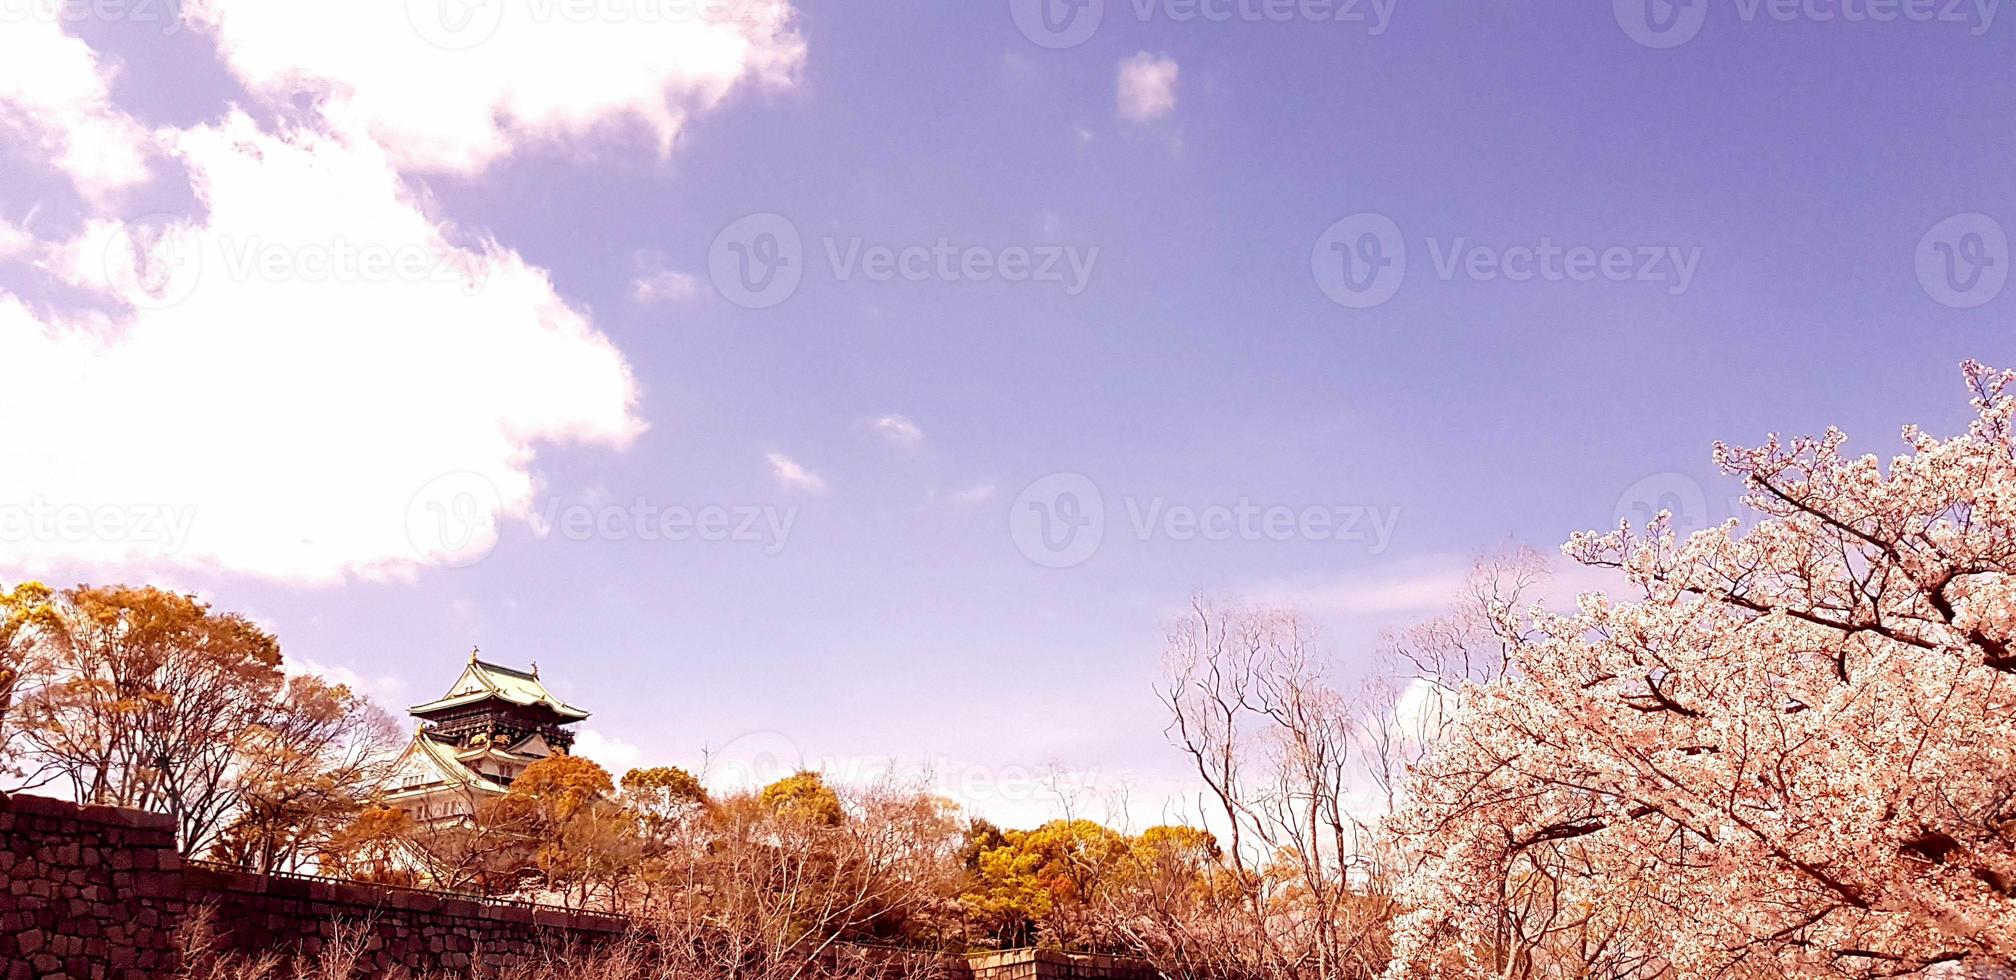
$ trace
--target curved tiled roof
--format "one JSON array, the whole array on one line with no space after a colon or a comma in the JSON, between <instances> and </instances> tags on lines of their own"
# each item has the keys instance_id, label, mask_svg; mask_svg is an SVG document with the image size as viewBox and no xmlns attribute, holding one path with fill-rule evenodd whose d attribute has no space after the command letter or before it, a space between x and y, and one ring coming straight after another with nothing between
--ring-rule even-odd
<instances>
[{"instance_id":1,"label":"curved tiled roof","mask_svg":"<svg viewBox=\"0 0 2016 980\"><path fill-rule=\"evenodd\" d=\"M466 787L482 791L501 792L504 787L494 779L473 770L457 756L452 745L442 744L423 730L417 733L406 751L410 754L416 751L425 755L442 775L442 782L407 787L390 793L390 798L395 800L434 791L443 785Z\"/></svg>"},{"instance_id":2,"label":"curved tiled roof","mask_svg":"<svg viewBox=\"0 0 2016 980\"><path fill-rule=\"evenodd\" d=\"M434 701L410 707L410 713L421 716L494 698L522 706L544 706L569 721L579 721L589 717L589 712L572 706L551 694L544 686L535 672L528 672L472 659L448 694Z\"/></svg>"}]
</instances>

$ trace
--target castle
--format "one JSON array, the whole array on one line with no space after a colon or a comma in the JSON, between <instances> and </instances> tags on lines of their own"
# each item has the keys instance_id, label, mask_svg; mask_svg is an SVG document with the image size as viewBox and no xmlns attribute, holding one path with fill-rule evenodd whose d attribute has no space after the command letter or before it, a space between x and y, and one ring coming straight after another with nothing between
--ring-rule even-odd
<instances>
[{"instance_id":1,"label":"castle","mask_svg":"<svg viewBox=\"0 0 2016 980\"><path fill-rule=\"evenodd\" d=\"M416 821L435 825L466 820L487 796L501 795L530 764L570 749L575 736L567 727L586 719L590 714L557 698L541 683L536 662L527 672L486 662L473 649L462 673L443 697L408 709L421 723L393 769L387 802L410 813Z\"/></svg>"}]
</instances>

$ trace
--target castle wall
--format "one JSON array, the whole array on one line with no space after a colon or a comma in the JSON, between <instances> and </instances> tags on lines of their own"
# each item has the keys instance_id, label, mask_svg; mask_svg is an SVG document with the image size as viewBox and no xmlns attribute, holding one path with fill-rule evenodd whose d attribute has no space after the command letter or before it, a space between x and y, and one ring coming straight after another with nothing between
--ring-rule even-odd
<instances>
[{"instance_id":1,"label":"castle wall","mask_svg":"<svg viewBox=\"0 0 2016 980\"><path fill-rule=\"evenodd\" d=\"M172 818L140 811L76 804L34 796L0 794L0 980L152 980L176 974L178 933L201 917L224 950L319 957L341 934L363 937L365 971L380 974L395 968L466 975L480 967L503 969L559 948L593 948L616 941L632 928L626 920L357 883L223 870L184 862L176 851ZM937 962L949 980L1154 980L1144 965L1107 957L1025 950ZM914 955L889 952L893 974Z\"/></svg>"},{"instance_id":2,"label":"castle wall","mask_svg":"<svg viewBox=\"0 0 2016 980\"><path fill-rule=\"evenodd\" d=\"M497 968L528 960L544 949L608 943L629 930L626 920L469 900L433 893L360 884L232 872L185 864L176 852L172 819L140 811L74 804L32 796L0 796L0 980L51 978L142 980L170 975L176 968L176 932L204 909L221 948L251 953L319 954L343 931L354 931L366 946L364 963L377 972L397 967L464 972L479 964Z\"/></svg>"}]
</instances>

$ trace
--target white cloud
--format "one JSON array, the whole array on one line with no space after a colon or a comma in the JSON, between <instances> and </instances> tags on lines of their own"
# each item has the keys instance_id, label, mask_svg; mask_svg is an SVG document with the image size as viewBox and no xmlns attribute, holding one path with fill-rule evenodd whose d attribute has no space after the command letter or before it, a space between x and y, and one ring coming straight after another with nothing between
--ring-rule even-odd
<instances>
[{"instance_id":1,"label":"white cloud","mask_svg":"<svg viewBox=\"0 0 2016 980\"><path fill-rule=\"evenodd\" d=\"M649 133L662 153L669 150L691 116L718 104L741 84L777 87L793 84L807 52L788 0L744 0L717 17L713 4L555 4L534 0L505 0L476 4L357 2L353 0L189 0L188 16L214 33L228 66L249 88L276 103L305 92L319 99L331 117L361 125L392 152L403 170L476 173L525 142L571 141L625 123Z\"/></svg>"},{"instance_id":2,"label":"white cloud","mask_svg":"<svg viewBox=\"0 0 2016 980\"><path fill-rule=\"evenodd\" d=\"M924 440L924 433L911 419L899 414L890 414L879 417L869 424L872 429L897 445L906 446L916 446Z\"/></svg>"},{"instance_id":3,"label":"white cloud","mask_svg":"<svg viewBox=\"0 0 2016 980\"><path fill-rule=\"evenodd\" d=\"M472 239L435 216L402 184L388 155L358 138L301 130L274 136L238 112L217 125L174 133L164 143L188 170L207 217L157 226L94 221L78 239L58 245L49 266L61 277L134 305L118 315L39 314L0 291L0 415L62 419L62 425L24 426L10 438L8 466L0 470L0 526L9 565L32 568L67 562L143 568L199 566L299 582L401 574L421 561L466 558L464 536L428 533L438 522L465 521L478 539L531 510L534 450L545 443L624 446L639 432L634 381L620 352L555 293L547 274L491 240ZM92 516L90 526L20 527L36 506ZM426 496L443 474L454 474L447 500Z\"/></svg>"},{"instance_id":4,"label":"white cloud","mask_svg":"<svg viewBox=\"0 0 2016 980\"><path fill-rule=\"evenodd\" d=\"M1341 656L1356 657L1371 655L1383 645L1382 633L1410 627L1448 613L1462 597L1476 560L1475 556L1429 555L1334 576L1265 583L1235 593L1238 599L1253 605L1294 610L1305 615L1322 628L1327 645ZM1546 573L1525 592L1522 608L1537 602L1554 611L1571 611L1578 594L1601 591L1617 598L1634 595L1627 581L1613 571L1587 568L1559 556L1543 556Z\"/></svg>"},{"instance_id":5,"label":"white cloud","mask_svg":"<svg viewBox=\"0 0 2016 980\"><path fill-rule=\"evenodd\" d=\"M994 484L981 484L956 493L951 497L955 503L963 505L974 505L985 502L994 496L997 489Z\"/></svg>"},{"instance_id":6,"label":"white cloud","mask_svg":"<svg viewBox=\"0 0 2016 980\"><path fill-rule=\"evenodd\" d=\"M640 305L654 305L660 303L687 301L699 295L701 285L696 277L687 273L671 270L659 270L636 278L632 284L632 299Z\"/></svg>"},{"instance_id":7,"label":"white cloud","mask_svg":"<svg viewBox=\"0 0 2016 980\"><path fill-rule=\"evenodd\" d=\"M816 493L825 492L826 484L822 477L781 453L771 452L765 455L773 475L785 489Z\"/></svg>"},{"instance_id":8,"label":"white cloud","mask_svg":"<svg viewBox=\"0 0 2016 980\"><path fill-rule=\"evenodd\" d=\"M35 242L31 235L22 227L0 217L0 261L10 260L27 254L33 249Z\"/></svg>"},{"instance_id":9,"label":"white cloud","mask_svg":"<svg viewBox=\"0 0 2016 980\"><path fill-rule=\"evenodd\" d=\"M130 118L110 105L110 84L115 72L101 65L94 53L82 40L64 33L58 21L31 16L11 19L0 35L0 133L13 133L61 170L90 202L101 207L148 177L149 135Z\"/></svg>"},{"instance_id":10,"label":"white cloud","mask_svg":"<svg viewBox=\"0 0 2016 980\"><path fill-rule=\"evenodd\" d=\"M531 142L589 146L586 136L629 125L668 151L687 120L742 87L791 84L806 54L787 0L749 0L731 18L584 19L534 0L469 5L503 18L480 38L454 38L408 18L446 5L189 0L186 19L214 34L227 67L291 123L261 125L247 112L195 129L146 132L110 102L111 73L85 43L34 17L0 32L0 132L66 172L97 214L149 175L153 157L173 158L189 176L199 213L126 222L84 214L81 233L54 243L0 221L0 259L33 255L41 272L100 295L102 309L37 308L0 289L0 413L63 421L17 432L0 475L0 563L8 572L76 565L144 571L190 567L312 583L405 574L423 562L463 564L486 555L503 521L530 518L537 451L550 444L627 445L641 429L635 383L620 351L556 293L547 273L496 242L453 226L404 175L416 171L474 173ZM698 288L690 275L656 270L637 286L640 299L672 299ZM824 482L793 464L796 487L820 489Z\"/></svg>"},{"instance_id":11,"label":"white cloud","mask_svg":"<svg viewBox=\"0 0 2016 980\"><path fill-rule=\"evenodd\" d=\"M1168 115L1176 109L1179 66L1173 58L1140 52L1122 61L1119 66L1117 92L1117 112L1122 121L1144 125Z\"/></svg>"},{"instance_id":12,"label":"white cloud","mask_svg":"<svg viewBox=\"0 0 2016 980\"><path fill-rule=\"evenodd\" d=\"M629 770L635 767L641 755L641 748L620 738L605 735L595 729L583 729L577 733L571 753L595 762L619 779Z\"/></svg>"},{"instance_id":13,"label":"white cloud","mask_svg":"<svg viewBox=\"0 0 2016 980\"><path fill-rule=\"evenodd\" d=\"M1320 580L1270 584L1249 591L1253 602L1269 606L1293 609L1319 616L1389 618L1426 617L1439 613L1453 603L1468 574L1468 561L1461 558L1432 558L1405 563L1401 567L1334 577Z\"/></svg>"},{"instance_id":14,"label":"white cloud","mask_svg":"<svg viewBox=\"0 0 2016 980\"><path fill-rule=\"evenodd\" d=\"M380 706L395 713L395 717L403 717L403 709L407 700L406 684L398 676L389 674L373 677L365 677L349 667L323 664L312 660L291 656L281 665L286 673L296 675L313 675L334 683L343 685L375 702Z\"/></svg>"}]
</instances>

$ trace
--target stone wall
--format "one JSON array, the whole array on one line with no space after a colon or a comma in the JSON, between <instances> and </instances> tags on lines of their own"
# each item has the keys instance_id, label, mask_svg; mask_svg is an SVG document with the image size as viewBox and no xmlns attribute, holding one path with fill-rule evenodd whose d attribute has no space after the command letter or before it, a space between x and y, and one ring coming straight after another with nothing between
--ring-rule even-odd
<instances>
[{"instance_id":1,"label":"stone wall","mask_svg":"<svg viewBox=\"0 0 2016 980\"><path fill-rule=\"evenodd\" d=\"M341 929L362 937L366 964L376 972L401 967L467 973L477 964L500 968L553 947L606 943L629 928L624 920L468 900L429 892L185 866L175 849L172 819L139 811L75 804L32 796L0 797L0 980L52 978L146 980L175 972L178 929L204 909L220 949L318 955Z\"/></svg>"},{"instance_id":2,"label":"stone wall","mask_svg":"<svg viewBox=\"0 0 2016 980\"><path fill-rule=\"evenodd\" d=\"M973 980L1158 980L1159 975L1148 963L1116 957L1035 949L1020 949L969 957L967 965Z\"/></svg>"},{"instance_id":3,"label":"stone wall","mask_svg":"<svg viewBox=\"0 0 2016 980\"><path fill-rule=\"evenodd\" d=\"M488 972L535 960L542 952L611 943L630 930L629 921L557 910L491 903L416 890L191 867L181 873L185 916L199 908L207 910L208 923L229 950L274 951L316 956L342 937L364 946L363 962L375 972L397 967L465 975L482 966Z\"/></svg>"},{"instance_id":4,"label":"stone wall","mask_svg":"<svg viewBox=\"0 0 2016 980\"><path fill-rule=\"evenodd\" d=\"M221 950L319 957L341 934L363 942L365 970L380 974L394 968L465 975L483 968L505 968L554 949L606 945L630 929L626 920L467 899L446 894L318 879L260 875L184 863L176 852L172 818L140 811L80 805L39 797L0 794L0 980L156 980L176 973L179 931L201 918ZM953 980L1156 980L1154 970L1133 961L1048 951L1022 950L938 961ZM899 962L918 956L887 951L895 974L906 973Z\"/></svg>"},{"instance_id":5,"label":"stone wall","mask_svg":"<svg viewBox=\"0 0 2016 980\"><path fill-rule=\"evenodd\" d=\"M0 795L0 944L0 976L7 980L52 977L92 978L113 977L129 980L156 977L172 969L173 934L183 912L181 863L176 854L172 818L137 811L75 805L36 797Z\"/></svg>"}]
</instances>

